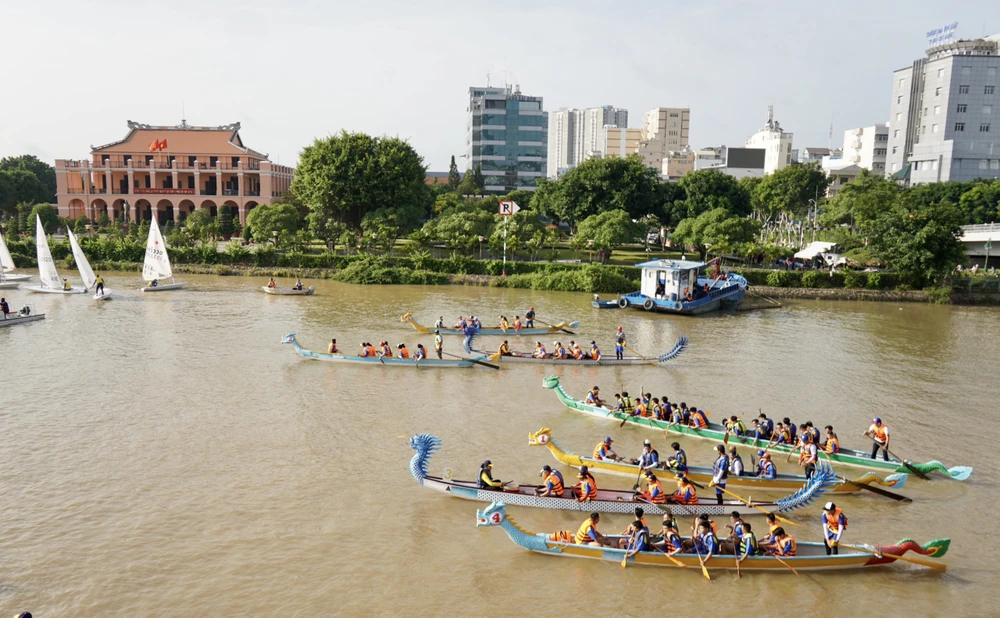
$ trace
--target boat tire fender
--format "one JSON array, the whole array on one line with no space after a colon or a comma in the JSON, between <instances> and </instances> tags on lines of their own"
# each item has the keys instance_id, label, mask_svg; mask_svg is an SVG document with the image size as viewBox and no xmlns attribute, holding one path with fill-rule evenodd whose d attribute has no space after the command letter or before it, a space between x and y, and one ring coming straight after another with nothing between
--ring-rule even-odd
<instances>
[{"instance_id":1,"label":"boat tire fender","mask_svg":"<svg viewBox=\"0 0 1000 618\"><path fill-rule=\"evenodd\" d=\"M627 299L623 297L619 299L618 304L620 308L624 309L628 307L629 303Z\"/></svg>"},{"instance_id":2,"label":"boat tire fender","mask_svg":"<svg viewBox=\"0 0 1000 618\"><path fill-rule=\"evenodd\" d=\"M676 302L675 303L675 309L680 310L684 307L683 306L682 302L678 301Z\"/></svg>"},{"instance_id":3,"label":"boat tire fender","mask_svg":"<svg viewBox=\"0 0 1000 618\"><path fill-rule=\"evenodd\" d=\"M651 311L655 308L655 304L653 300L651 299L647 299L643 304L643 308L647 311Z\"/></svg>"}]
</instances>

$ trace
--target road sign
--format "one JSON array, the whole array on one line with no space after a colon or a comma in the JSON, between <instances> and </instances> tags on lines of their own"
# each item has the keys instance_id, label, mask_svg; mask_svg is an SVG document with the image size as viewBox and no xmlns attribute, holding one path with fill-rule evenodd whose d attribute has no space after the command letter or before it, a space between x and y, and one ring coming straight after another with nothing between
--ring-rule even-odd
<instances>
[{"instance_id":1,"label":"road sign","mask_svg":"<svg viewBox=\"0 0 1000 618\"><path fill-rule=\"evenodd\" d=\"M514 201L510 200L499 201L499 214L502 216L511 216L519 211L520 207Z\"/></svg>"}]
</instances>

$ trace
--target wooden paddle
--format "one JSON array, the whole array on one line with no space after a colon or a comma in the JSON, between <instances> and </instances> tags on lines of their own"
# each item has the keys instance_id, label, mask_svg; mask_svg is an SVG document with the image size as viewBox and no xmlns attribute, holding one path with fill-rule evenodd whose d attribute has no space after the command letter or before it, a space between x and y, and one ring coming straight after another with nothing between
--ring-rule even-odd
<instances>
[{"instance_id":1,"label":"wooden paddle","mask_svg":"<svg viewBox=\"0 0 1000 618\"><path fill-rule=\"evenodd\" d=\"M733 538L735 559L738 579L742 578L739 556L739 551L740 549L738 541L734 533Z\"/></svg>"},{"instance_id":2,"label":"wooden paddle","mask_svg":"<svg viewBox=\"0 0 1000 618\"><path fill-rule=\"evenodd\" d=\"M669 554L666 550L655 545L653 545L656 549L662 552L666 557L677 565L685 569L687 565L682 562Z\"/></svg>"},{"instance_id":3,"label":"wooden paddle","mask_svg":"<svg viewBox=\"0 0 1000 618\"><path fill-rule=\"evenodd\" d=\"M654 366L659 366L659 364L643 356L633 349L627 346L623 346L628 350L643 360Z\"/></svg>"},{"instance_id":4,"label":"wooden paddle","mask_svg":"<svg viewBox=\"0 0 1000 618\"><path fill-rule=\"evenodd\" d=\"M714 487L738 500L746 505L756 509L766 514L772 514L779 520L785 523L797 526L801 525L776 514L772 513L760 507L755 505L738 495L733 493L722 487L714 486Z\"/></svg>"},{"instance_id":5,"label":"wooden paddle","mask_svg":"<svg viewBox=\"0 0 1000 618\"><path fill-rule=\"evenodd\" d=\"M557 325L549 324L536 318L536 322L537 321L542 324L551 328L556 328L562 332L567 333L565 334L575 335L575 333L562 327L561 325Z\"/></svg>"},{"instance_id":6,"label":"wooden paddle","mask_svg":"<svg viewBox=\"0 0 1000 618\"><path fill-rule=\"evenodd\" d=\"M899 501L908 502L912 502L912 499L908 497L876 487L872 487L866 484L854 482L838 474L837 478L841 480L846 484ZM826 457L828 462L832 467L832 461L824 449L819 452Z\"/></svg>"},{"instance_id":7,"label":"wooden paddle","mask_svg":"<svg viewBox=\"0 0 1000 618\"><path fill-rule=\"evenodd\" d=\"M905 466L910 471L924 480L932 480L928 476L911 465L905 460L897 456L885 446L882 446L882 450L889 454L889 456L897 460ZM873 439L870 435L870 439L876 444L882 444Z\"/></svg>"},{"instance_id":8,"label":"wooden paddle","mask_svg":"<svg viewBox=\"0 0 1000 618\"><path fill-rule=\"evenodd\" d=\"M699 551L697 546L697 542L695 538L694 539L694 532L692 535L692 545L695 551L699 561L703 575L707 579L711 582L712 580ZM697 525L697 515L693 515L693 527L696 531Z\"/></svg>"},{"instance_id":9,"label":"wooden paddle","mask_svg":"<svg viewBox=\"0 0 1000 618\"><path fill-rule=\"evenodd\" d=\"M443 354L457 359L470 361L470 362L497 370L501 369L498 365L493 364L482 361L472 358L464 357L448 353L443 353Z\"/></svg>"},{"instance_id":10,"label":"wooden paddle","mask_svg":"<svg viewBox=\"0 0 1000 618\"><path fill-rule=\"evenodd\" d=\"M947 565L933 562L932 561L889 554L885 554L879 551L871 550L862 547L850 545L842 545L840 546L863 552L872 554L882 558L887 558L896 559L928 567L943 572L947 570Z\"/></svg>"},{"instance_id":11,"label":"wooden paddle","mask_svg":"<svg viewBox=\"0 0 1000 618\"><path fill-rule=\"evenodd\" d=\"M772 557L776 559L779 562L790 570L798 576L799 574L798 572L787 563L786 562L776 555L772 554Z\"/></svg>"}]
</instances>

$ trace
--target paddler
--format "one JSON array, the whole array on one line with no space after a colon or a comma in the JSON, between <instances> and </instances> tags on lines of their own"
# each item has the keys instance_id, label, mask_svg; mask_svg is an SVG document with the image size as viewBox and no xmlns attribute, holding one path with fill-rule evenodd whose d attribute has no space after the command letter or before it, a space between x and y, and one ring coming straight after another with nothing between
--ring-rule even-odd
<instances>
[{"instance_id":1,"label":"paddler","mask_svg":"<svg viewBox=\"0 0 1000 618\"><path fill-rule=\"evenodd\" d=\"M823 450L829 454L834 454L840 451L839 439L836 433L834 433L833 428L830 424L825 427L826 439L823 445Z\"/></svg>"},{"instance_id":2,"label":"paddler","mask_svg":"<svg viewBox=\"0 0 1000 618\"><path fill-rule=\"evenodd\" d=\"M708 487L715 487L717 500L717 504L722 505L725 486L729 471L729 460L725 452L725 447L720 444L715 447L718 455L716 460L713 465L713 478Z\"/></svg>"},{"instance_id":3,"label":"paddler","mask_svg":"<svg viewBox=\"0 0 1000 618\"><path fill-rule=\"evenodd\" d=\"M776 478L776 469L774 464L771 459L770 453L763 451L759 451L758 453L760 457L759 466L759 471L758 478L772 479L772 480Z\"/></svg>"},{"instance_id":4,"label":"paddler","mask_svg":"<svg viewBox=\"0 0 1000 618\"><path fill-rule=\"evenodd\" d=\"M769 549L777 541L776 532L781 528L777 522L776 517L773 513L768 513L765 518L768 526L768 535L760 544L762 549Z\"/></svg>"},{"instance_id":5,"label":"paddler","mask_svg":"<svg viewBox=\"0 0 1000 618\"><path fill-rule=\"evenodd\" d=\"M846 529L848 524L847 519L840 508L837 508L833 502L827 502L823 509L822 522L824 533L824 542L827 555L835 555L839 554L839 545L843 533Z\"/></svg>"},{"instance_id":6,"label":"paddler","mask_svg":"<svg viewBox=\"0 0 1000 618\"><path fill-rule=\"evenodd\" d=\"M735 446L731 446L729 450L729 474L736 476L743 476L745 472L745 468L742 460Z\"/></svg>"},{"instance_id":7,"label":"paddler","mask_svg":"<svg viewBox=\"0 0 1000 618\"><path fill-rule=\"evenodd\" d=\"M379 356L382 358L387 358L385 357L391 358L392 356L391 348L387 341L381 341L380 344Z\"/></svg>"},{"instance_id":8,"label":"paddler","mask_svg":"<svg viewBox=\"0 0 1000 618\"><path fill-rule=\"evenodd\" d=\"M601 359L601 353L595 341L592 341L589 355L592 360L599 362Z\"/></svg>"},{"instance_id":9,"label":"paddler","mask_svg":"<svg viewBox=\"0 0 1000 618\"><path fill-rule=\"evenodd\" d=\"M633 532L627 543L625 559L634 556L641 551L648 551L650 545L648 528L644 526L640 520L637 520L632 523Z\"/></svg>"},{"instance_id":10,"label":"paddler","mask_svg":"<svg viewBox=\"0 0 1000 618\"><path fill-rule=\"evenodd\" d=\"M398 353L400 358L406 359L410 358L410 354L404 343L399 343L397 346Z\"/></svg>"},{"instance_id":11,"label":"paddler","mask_svg":"<svg viewBox=\"0 0 1000 618\"><path fill-rule=\"evenodd\" d=\"M416 352L415 357L416 362L427 359L427 354L426 350L422 344L418 344Z\"/></svg>"},{"instance_id":12,"label":"paddler","mask_svg":"<svg viewBox=\"0 0 1000 618\"><path fill-rule=\"evenodd\" d=\"M812 437L813 444L819 445L821 437L820 432L818 428L814 427L812 421L807 421L805 424L807 430Z\"/></svg>"},{"instance_id":13,"label":"paddler","mask_svg":"<svg viewBox=\"0 0 1000 618\"><path fill-rule=\"evenodd\" d=\"M577 476L580 480L574 487L574 492L578 497L575 499L579 502L589 502L597 499L597 494L598 490L596 482L593 476L589 472L587 466L581 466L580 470Z\"/></svg>"},{"instance_id":14,"label":"paddler","mask_svg":"<svg viewBox=\"0 0 1000 618\"><path fill-rule=\"evenodd\" d=\"M649 412L652 417L656 419L661 421L665 420L665 415L662 406L660 405L660 401L658 397L653 397L650 404L649 408Z\"/></svg>"},{"instance_id":15,"label":"paddler","mask_svg":"<svg viewBox=\"0 0 1000 618\"><path fill-rule=\"evenodd\" d=\"M377 355L377 352L375 347L369 342L367 343L366 344L366 348L368 352L368 356L369 356L373 357Z\"/></svg>"},{"instance_id":16,"label":"paddler","mask_svg":"<svg viewBox=\"0 0 1000 618\"><path fill-rule=\"evenodd\" d=\"M359 345L362 349L362 351L360 355L362 357L367 357L371 356L367 342L363 342Z\"/></svg>"},{"instance_id":17,"label":"paddler","mask_svg":"<svg viewBox=\"0 0 1000 618\"><path fill-rule=\"evenodd\" d=\"M669 556L680 552L682 548L682 541L679 535L676 522L667 510L663 516L661 532L663 539L653 543L653 546L665 550Z\"/></svg>"},{"instance_id":18,"label":"paddler","mask_svg":"<svg viewBox=\"0 0 1000 618\"><path fill-rule=\"evenodd\" d=\"M739 552L739 562L743 562L748 556L757 555L760 551L759 543L752 529L752 524L744 522Z\"/></svg>"},{"instance_id":19,"label":"paddler","mask_svg":"<svg viewBox=\"0 0 1000 618\"><path fill-rule=\"evenodd\" d=\"M646 470L645 475L647 483L647 489L636 496L654 504L665 504L667 501L667 497L660 482L651 470Z\"/></svg>"},{"instance_id":20,"label":"paddler","mask_svg":"<svg viewBox=\"0 0 1000 618\"><path fill-rule=\"evenodd\" d=\"M525 315L525 328L534 328L535 310L533 306L528 309Z\"/></svg>"},{"instance_id":21,"label":"paddler","mask_svg":"<svg viewBox=\"0 0 1000 618\"><path fill-rule=\"evenodd\" d=\"M801 451L799 457L799 466L804 468L806 478L810 479L816 470L816 464L818 456L817 447L813 441L811 433L803 433L801 437L802 438Z\"/></svg>"},{"instance_id":22,"label":"paddler","mask_svg":"<svg viewBox=\"0 0 1000 618\"><path fill-rule=\"evenodd\" d=\"M293 287L294 290L301 291L303 288L303 284L300 278L297 278L296 281L295 285Z\"/></svg>"},{"instance_id":23,"label":"paddler","mask_svg":"<svg viewBox=\"0 0 1000 618\"><path fill-rule=\"evenodd\" d=\"M9 306L5 298L0 298L0 314L1 312L6 320L7 316L10 312Z\"/></svg>"},{"instance_id":24,"label":"paddler","mask_svg":"<svg viewBox=\"0 0 1000 618\"><path fill-rule=\"evenodd\" d=\"M472 354L472 342L478 331L478 329L474 325L470 324L463 329L463 333L465 336L463 343L463 348L467 354Z\"/></svg>"},{"instance_id":25,"label":"paddler","mask_svg":"<svg viewBox=\"0 0 1000 618\"><path fill-rule=\"evenodd\" d=\"M626 340L625 336L623 332L623 327L619 326L616 333L615 340L615 347L616 359L621 360L623 359L624 348L626 344Z\"/></svg>"},{"instance_id":26,"label":"paddler","mask_svg":"<svg viewBox=\"0 0 1000 618\"><path fill-rule=\"evenodd\" d=\"M730 540L720 542L725 553L730 553L737 554L737 550L741 545L743 537L746 532L746 524L742 519L738 511L733 511L730 516L730 523L724 527L731 531Z\"/></svg>"},{"instance_id":27,"label":"paddler","mask_svg":"<svg viewBox=\"0 0 1000 618\"><path fill-rule=\"evenodd\" d=\"M585 400L585 403L596 406L604 407L606 403L604 400L600 399L599 392L599 388L596 384L588 393Z\"/></svg>"},{"instance_id":28,"label":"paddler","mask_svg":"<svg viewBox=\"0 0 1000 618\"><path fill-rule=\"evenodd\" d=\"M515 316L514 327L515 332L519 332L523 327L522 322L519 316Z\"/></svg>"},{"instance_id":29,"label":"paddler","mask_svg":"<svg viewBox=\"0 0 1000 618\"><path fill-rule=\"evenodd\" d=\"M581 525L576 534L574 539L576 544L580 545L609 546L609 540L597 530L597 525L600 520L600 513L594 512Z\"/></svg>"},{"instance_id":30,"label":"paddler","mask_svg":"<svg viewBox=\"0 0 1000 618\"><path fill-rule=\"evenodd\" d=\"M549 465L545 465L541 471L540 475L543 479L543 486L536 488L535 493L541 497L563 497L564 485L563 477L559 471L552 469Z\"/></svg>"},{"instance_id":31,"label":"paddler","mask_svg":"<svg viewBox=\"0 0 1000 618\"><path fill-rule=\"evenodd\" d=\"M439 330L435 330L434 342L436 354L440 361L443 357L443 339L441 335Z\"/></svg>"},{"instance_id":32,"label":"paddler","mask_svg":"<svg viewBox=\"0 0 1000 618\"><path fill-rule=\"evenodd\" d=\"M702 555L702 561L707 562L713 555L721 553L721 546L718 538L711 525L703 521L699 523L699 537L696 541L699 550Z\"/></svg>"},{"instance_id":33,"label":"paddler","mask_svg":"<svg viewBox=\"0 0 1000 618\"><path fill-rule=\"evenodd\" d=\"M890 435L888 426L882 423L881 417L875 417L870 427L863 435L870 437L874 442L871 457L874 461L877 457L878 452L881 448L883 454L884 461L889 461L888 450L890 439Z\"/></svg>"},{"instance_id":34,"label":"paddler","mask_svg":"<svg viewBox=\"0 0 1000 618\"><path fill-rule=\"evenodd\" d=\"M508 320L505 316L501 315L499 321L499 328L503 331L505 335L507 331L510 327Z\"/></svg>"},{"instance_id":35,"label":"paddler","mask_svg":"<svg viewBox=\"0 0 1000 618\"><path fill-rule=\"evenodd\" d=\"M611 449L611 444L613 443L613 439L608 435L605 439L596 446L593 452L593 458L597 460L606 460L617 461L621 458Z\"/></svg>"},{"instance_id":36,"label":"paddler","mask_svg":"<svg viewBox=\"0 0 1000 618\"><path fill-rule=\"evenodd\" d=\"M695 488L683 473L677 476L677 481L678 489L671 497L672 502L683 504L698 504L697 492Z\"/></svg>"},{"instance_id":37,"label":"paddler","mask_svg":"<svg viewBox=\"0 0 1000 618\"><path fill-rule=\"evenodd\" d=\"M535 358L544 359L548 358L548 354L542 343L540 341L536 341L536 346L533 355Z\"/></svg>"},{"instance_id":38,"label":"paddler","mask_svg":"<svg viewBox=\"0 0 1000 618\"><path fill-rule=\"evenodd\" d=\"M334 337L329 345L327 353L332 354L340 353L337 346L337 342Z\"/></svg>"},{"instance_id":39,"label":"paddler","mask_svg":"<svg viewBox=\"0 0 1000 618\"><path fill-rule=\"evenodd\" d=\"M796 427L794 423L792 423L788 417L783 417L783 426L788 430L789 434L789 439L788 444L796 444L797 442Z\"/></svg>"},{"instance_id":40,"label":"paddler","mask_svg":"<svg viewBox=\"0 0 1000 618\"><path fill-rule=\"evenodd\" d=\"M760 435L756 437L761 439L770 440L772 434L774 430L774 424L772 420L767 417L766 413L761 412L758 418Z\"/></svg>"},{"instance_id":41,"label":"paddler","mask_svg":"<svg viewBox=\"0 0 1000 618\"><path fill-rule=\"evenodd\" d=\"M634 460L633 463L637 464L642 469L647 471L659 467L659 459L658 452L652 447L651 443L648 439L644 441L643 451L638 460Z\"/></svg>"},{"instance_id":42,"label":"paddler","mask_svg":"<svg viewBox=\"0 0 1000 618\"><path fill-rule=\"evenodd\" d=\"M625 535L631 535L638 528L644 528L648 531L648 525L644 516L644 511L642 507L638 506L634 507L635 520L620 534ZM634 525L638 521L639 526ZM624 543L622 543L623 547Z\"/></svg>"},{"instance_id":43,"label":"paddler","mask_svg":"<svg viewBox=\"0 0 1000 618\"><path fill-rule=\"evenodd\" d=\"M557 341L554 344L554 350L552 356L553 358L561 360L565 360L567 357L567 353L566 349L562 346L561 342Z\"/></svg>"},{"instance_id":44,"label":"paddler","mask_svg":"<svg viewBox=\"0 0 1000 618\"><path fill-rule=\"evenodd\" d=\"M794 538L785 532L784 528L778 526L773 533L774 541L769 552L771 554L785 557L796 555L796 543Z\"/></svg>"},{"instance_id":45,"label":"paddler","mask_svg":"<svg viewBox=\"0 0 1000 618\"><path fill-rule=\"evenodd\" d=\"M438 320L435 323L435 328L437 329L444 328L444 323L443 316L439 316Z\"/></svg>"},{"instance_id":46,"label":"paddler","mask_svg":"<svg viewBox=\"0 0 1000 618\"><path fill-rule=\"evenodd\" d=\"M741 438L748 432L745 424L741 419L734 415L727 421L724 421L727 431L734 434L737 438Z\"/></svg>"},{"instance_id":47,"label":"paddler","mask_svg":"<svg viewBox=\"0 0 1000 618\"><path fill-rule=\"evenodd\" d=\"M673 456L667 459L665 467L677 473L684 473L688 470L686 453L680 447L679 443L675 442L670 445L674 452Z\"/></svg>"},{"instance_id":48,"label":"paddler","mask_svg":"<svg viewBox=\"0 0 1000 618\"><path fill-rule=\"evenodd\" d=\"M697 428L708 428L708 417L704 410L699 409L692 405L690 409L690 426Z\"/></svg>"},{"instance_id":49,"label":"paddler","mask_svg":"<svg viewBox=\"0 0 1000 618\"><path fill-rule=\"evenodd\" d=\"M571 341L569 348L570 353L575 360L581 360L585 357L581 347L575 341Z\"/></svg>"},{"instance_id":50,"label":"paddler","mask_svg":"<svg viewBox=\"0 0 1000 618\"><path fill-rule=\"evenodd\" d=\"M632 400L629 396L628 392L623 390L621 396L621 401L623 408L623 412L629 415L633 414L634 408L634 404Z\"/></svg>"},{"instance_id":51,"label":"paddler","mask_svg":"<svg viewBox=\"0 0 1000 618\"><path fill-rule=\"evenodd\" d=\"M504 340L498 348L498 354L501 356L512 356L512 354L507 340Z\"/></svg>"},{"instance_id":52,"label":"paddler","mask_svg":"<svg viewBox=\"0 0 1000 618\"><path fill-rule=\"evenodd\" d=\"M481 466L477 486L480 489L484 489L496 491L502 491L504 483L499 480L492 477L492 469L493 465L490 460L485 460Z\"/></svg>"}]
</instances>

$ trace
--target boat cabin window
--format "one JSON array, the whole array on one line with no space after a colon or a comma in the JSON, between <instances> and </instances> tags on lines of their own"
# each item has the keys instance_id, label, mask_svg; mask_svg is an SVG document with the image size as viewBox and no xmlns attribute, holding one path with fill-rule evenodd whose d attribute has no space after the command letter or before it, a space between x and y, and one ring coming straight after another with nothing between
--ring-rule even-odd
<instances>
[{"instance_id":1,"label":"boat cabin window","mask_svg":"<svg viewBox=\"0 0 1000 618\"><path fill-rule=\"evenodd\" d=\"M658 299L664 299L666 292L667 273L663 270L658 270L656 273L656 280L655 297Z\"/></svg>"}]
</instances>

